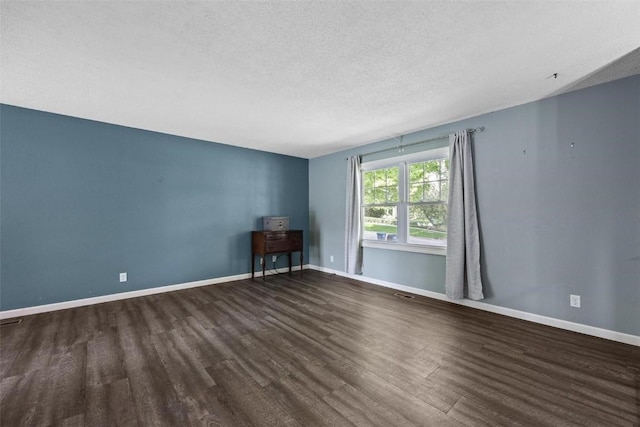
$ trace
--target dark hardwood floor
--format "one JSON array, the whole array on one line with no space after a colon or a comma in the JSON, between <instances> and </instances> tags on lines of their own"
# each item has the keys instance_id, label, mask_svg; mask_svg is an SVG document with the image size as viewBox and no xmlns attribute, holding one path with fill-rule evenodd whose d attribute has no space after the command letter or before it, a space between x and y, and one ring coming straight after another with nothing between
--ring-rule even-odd
<instances>
[{"instance_id":1,"label":"dark hardwood floor","mask_svg":"<svg viewBox=\"0 0 640 427\"><path fill-rule=\"evenodd\" d=\"M413 300L393 295L396 291L314 271L306 271L304 277L283 275L216 285L25 317L20 324L1 327L0 388L1 393L0 422L2 426L220 425L224 426L415 425L640 426L640 354L638 348L416 296Z\"/></svg>"}]
</instances>

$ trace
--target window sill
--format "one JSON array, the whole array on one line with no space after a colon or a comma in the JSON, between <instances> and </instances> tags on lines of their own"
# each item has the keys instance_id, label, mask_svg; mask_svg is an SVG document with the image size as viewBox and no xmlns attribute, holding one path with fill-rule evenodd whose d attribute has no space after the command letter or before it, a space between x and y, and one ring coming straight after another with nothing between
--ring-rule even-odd
<instances>
[{"instance_id":1,"label":"window sill","mask_svg":"<svg viewBox=\"0 0 640 427\"><path fill-rule=\"evenodd\" d=\"M401 244L383 241L367 240L362 240L362 247L408 252L428 254L435 255L446 256L446 246L431 246L423 245Z\"/></svg>"}]
</instances>

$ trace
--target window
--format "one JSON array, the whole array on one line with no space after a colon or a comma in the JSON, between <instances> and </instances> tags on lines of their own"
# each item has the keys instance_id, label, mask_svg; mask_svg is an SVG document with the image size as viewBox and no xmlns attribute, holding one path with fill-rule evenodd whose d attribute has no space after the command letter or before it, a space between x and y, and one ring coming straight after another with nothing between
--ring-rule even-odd
<instances>
[{"instance_id":1,"label":"window","mask_svg":"<svg viewBox=\"0 0 640 427\"><path fill-rule=\"evenodd\" d=\"M435 246L442 247L446 246L446 229L449 168L448 147L441 148L394 159L387 159L362 164L363 202L362 208L363 220L363 237L365 241L371 241L409 245Z\"/></svg>"}]
</instances>

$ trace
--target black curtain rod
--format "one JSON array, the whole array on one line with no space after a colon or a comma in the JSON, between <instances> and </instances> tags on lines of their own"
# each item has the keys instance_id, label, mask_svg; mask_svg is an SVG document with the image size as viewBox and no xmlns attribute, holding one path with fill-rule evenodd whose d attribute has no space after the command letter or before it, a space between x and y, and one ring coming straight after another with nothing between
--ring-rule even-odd
<instances>
[{"instance_id":1,"label":"black curtain rod","mask_svg":"<svg viewBox=\"0 0 640 427\"><path fill-rule=\"evenodd\" d=\"M438 140L449 138L449 134L443 135L405 145L400 144L399 146L387 148L367 153L361 154L358 156L366 156L380 153L395 150L399 150L416 145ZM477 131L481 132L484 131L484 127L479 127L477 128L469 129L468 132L473 133ZM349 158L344 158L347 159Z\"/></svg>"}]
</instances>

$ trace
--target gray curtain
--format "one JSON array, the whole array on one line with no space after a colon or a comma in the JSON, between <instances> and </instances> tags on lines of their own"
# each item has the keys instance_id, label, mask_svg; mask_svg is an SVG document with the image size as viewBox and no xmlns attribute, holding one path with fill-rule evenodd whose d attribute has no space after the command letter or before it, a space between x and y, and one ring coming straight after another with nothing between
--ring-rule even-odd
<instances>
[{"instance_id":1,"label":"gray curtain","mask_svg":"<svg viewBox=\"0 0 640 427\"><path fill-rule=\"evenodd\" d=\"M484 299L481 279L480 264L480 244L475 195L473 166L470 134L464 130L450 135L450 166L447 235L446 280L446 295L453 299L462 299L466 296L473 300Z\"/></svg>"},{"instance_id":2,"label":"gray curtain","mask_svg":"<svg viewBox=\"0 0 640 427\"><path fill-rule=\"evenodd\" d=\"M362 259L361 236L362 230L361 211L361 203L362 199L361 192L361 183L360 160L359 156L351 156L347 161L346 198L345 255L345 262L346 272L350 274L362 274Z\"/></svg>"}]
</instances>

